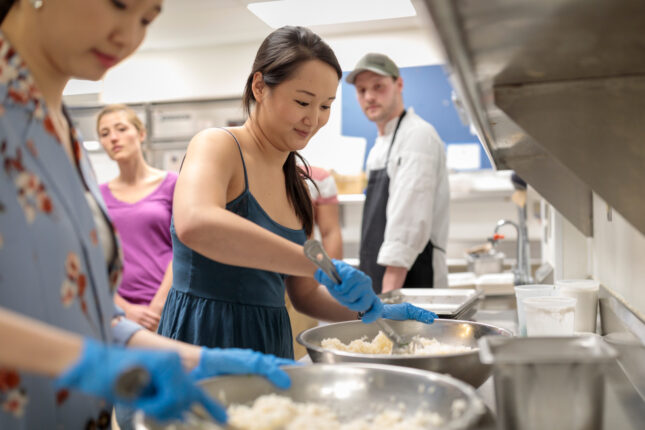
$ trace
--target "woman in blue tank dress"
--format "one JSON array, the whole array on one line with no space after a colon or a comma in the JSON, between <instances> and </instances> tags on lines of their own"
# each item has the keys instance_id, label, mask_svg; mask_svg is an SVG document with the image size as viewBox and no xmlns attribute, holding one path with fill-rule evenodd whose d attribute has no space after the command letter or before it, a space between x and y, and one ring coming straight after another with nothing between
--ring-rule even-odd
<instances>
[{"instance_id":1,"label":"woman in blue tank dress","mask_svg":"<svg viewBox=\"0 0 645 430\"><path fill-rule=\"evenodd\" d=\"M408 305L383 305L371 289L371 278L341 261L333 261L343 282L336 285L304 256L302 245L312 232L313 211L305 180L308 175L297 164L298 153L328 120L342 72L334 53L320 37L304 27L283 27L270 34L259 48L244 91L243 102L248 119L243 126L224 129L207 129L197 134L191 141L176 185L171 232L173 243L173 284L163 311L159 328L159 334L191 343L206 346L249 348L287 358L293 358L292 332L284 300L285 288L296 310L319 319L337 321L357 319L357 312L365 312L364 323L378 318L413 319L431 323L436 314Z\"/></svg>"}]
</instances>

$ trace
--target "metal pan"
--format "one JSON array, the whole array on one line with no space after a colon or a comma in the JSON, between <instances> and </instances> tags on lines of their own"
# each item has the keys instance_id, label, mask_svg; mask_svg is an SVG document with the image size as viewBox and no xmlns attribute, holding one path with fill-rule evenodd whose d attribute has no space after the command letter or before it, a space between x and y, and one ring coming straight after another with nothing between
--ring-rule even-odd
<instances>
[{"instance_id":1,"label":"metal pan","mask_svg":"<svg viewBox=\"0 0 645 430\"><path fill-rule=\"evenodd\" d=\"M475 303L481 296L481 292L474 289L407 288L403 288L379 295L383 303L410 303L414 305L434 312L442 318L458 318L466 313Z\"/></svg>"}]
</instances>

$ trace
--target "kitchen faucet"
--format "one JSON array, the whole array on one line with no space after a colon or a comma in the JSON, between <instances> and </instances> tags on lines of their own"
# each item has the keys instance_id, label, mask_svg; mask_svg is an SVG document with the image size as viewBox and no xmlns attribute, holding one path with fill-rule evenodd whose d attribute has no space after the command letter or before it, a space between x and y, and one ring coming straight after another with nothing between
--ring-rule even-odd
<instances>
[{"instance_id":1,"label":"kitchen faucet","mask_svg":"<svg viewBox=\"0 0 645 430\"><path fill-rule=\"evenodd\" d=\"M510 225L514 227L517 233L517 239L516 264L513 271L514 275L514 281L515 285L520 285L529 284L533 282L531 275L530 260L530 255L528 235L526 224L526 206L518 209L519 220L519 224L509 220L503 219L499 220L495 227L494 232L496 235L503 226Z\"/></svg>"}]
</instances>

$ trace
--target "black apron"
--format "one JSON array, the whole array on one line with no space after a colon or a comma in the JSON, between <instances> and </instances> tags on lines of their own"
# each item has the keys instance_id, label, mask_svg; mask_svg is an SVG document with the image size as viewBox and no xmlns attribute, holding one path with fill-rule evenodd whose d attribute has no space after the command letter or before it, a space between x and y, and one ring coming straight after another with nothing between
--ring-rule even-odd
<instances>
[{"instance_id":1,"label":"black apron","mask_svg":"<svg viewBox=\"0 0 645 430\"><path fill-rule=\"evenodd\" d=\"M389 196L389 185L390 179L387 173L387 166L391 150L403 118L407 114L404 110L397 122L388 151L385 167L381 169L370 170L366 193L366 197L363 210L361 238L359 254L360 258L359 268L372 278L372 285L375 292L380 295L382 288L382 283L385 267L377 264L378 253L384 240L384 234L387 220L386 215L386 209ZM418 256L408 273L403 285L407 288L432 288L434 275L432 261L434 245L429 241L425 248Z\"/></svg>"}]
</instances>

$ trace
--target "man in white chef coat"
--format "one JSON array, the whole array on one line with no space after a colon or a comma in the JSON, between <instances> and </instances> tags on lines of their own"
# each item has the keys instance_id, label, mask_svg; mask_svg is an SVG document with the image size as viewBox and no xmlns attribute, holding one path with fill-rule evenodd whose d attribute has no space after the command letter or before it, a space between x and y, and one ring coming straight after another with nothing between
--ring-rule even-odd
<instances>
[{"instance_id":1,"label":"man in white chef coat","mask_svg":"<svg viewBox=\"0 0 645 430\"><path fill-rule=\"evenodd\" d=\"M412 107L405 108L402 95L403 82L396 64L387 55L371 53L365 55L345 80L355 86L358 101L364 113L378 127L378 137L368 156L366 165L368 180L363 216L360 249L360 269L371 276L376 293L386 292L403 287L410 288L447 287L447 268L445 250L447 241L449 220L449 188L444 145L433 126L414 113Z\"/></svg>"}]
</instances>

